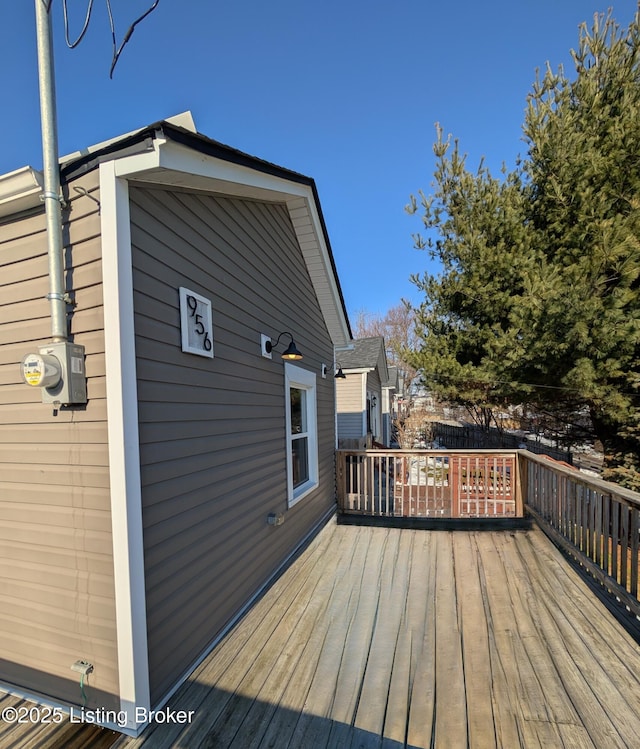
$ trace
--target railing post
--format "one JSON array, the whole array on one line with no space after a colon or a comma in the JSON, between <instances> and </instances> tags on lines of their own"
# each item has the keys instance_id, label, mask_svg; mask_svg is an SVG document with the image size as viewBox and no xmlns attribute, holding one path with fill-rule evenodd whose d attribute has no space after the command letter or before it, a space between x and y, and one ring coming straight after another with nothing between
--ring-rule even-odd
<instances>
[{"instance_id":1,"label":"railing post","mask_svg":"<svg viewBox=\"0 0 640 749\"><path fill-rule=\"evenodd\" d=\"M344 511L346 496L346 478L345 471L346 457L344 453L340 451L337 451L336 456L336 489L338 510L341 512Z\"/></svg>"},{"instance_id":2,"label":"railing post","mask_svg":"<svg viewBox=\"0 0 640 749\"><path fill-rule=\"evenodd\" d=\"M525 492L528 485L528 461L521 451L516 454L516 464L514 473L515 491L514 489L515 507L515 516L519 518L524 517Z\"/></svg>"}]
</instances>

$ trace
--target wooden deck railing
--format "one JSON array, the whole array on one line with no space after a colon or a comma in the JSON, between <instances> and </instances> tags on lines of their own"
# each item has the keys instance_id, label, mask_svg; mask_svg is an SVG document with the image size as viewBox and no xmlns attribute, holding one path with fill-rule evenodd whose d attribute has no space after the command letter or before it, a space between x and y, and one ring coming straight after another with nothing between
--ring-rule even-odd
<instances>
[{"instance_id":1,"label":"wooden deck railing","mask_svg":"<svg viewBox=\"0 0 640 749\"><path fill-rule=\"evenodd\" d=\"M518 518L524 516L518 475L517 452L476 451L439 451L369 450L361 451L339 450L337 454L338 502L341 513L389 517L448 519L489 517L494 518Z\"/></svg>"},{"instance_id":2,"label":"wooden deck railing","mask_svg":"<svg viewBox=\"0 0 640 749\"><path fill-rule=\"evenodd\" d=\"M640 494L627 490L617 485L584 475L578 471L522 450L519 456L524 494L528 510L556 543L573 556L626 605L636 616L640 616L639 589Z\"/></svg>"}]
</instances>

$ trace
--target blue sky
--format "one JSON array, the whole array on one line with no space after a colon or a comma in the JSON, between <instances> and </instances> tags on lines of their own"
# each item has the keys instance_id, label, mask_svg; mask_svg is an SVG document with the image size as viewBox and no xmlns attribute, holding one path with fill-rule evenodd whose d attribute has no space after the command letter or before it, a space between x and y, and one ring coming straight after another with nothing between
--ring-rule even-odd
<instances>
[{"instance_id":1,"label":"blue sky","mask_svg":"<svg viewBox=\"0 0 640 749\"><path fill-rule=\"evenodd\" d=\"M403 299L420 300L408 277L429 268L427 254L413 250L412 234L420 229L420 220L403 211L411 193L430 188L434 165L432 150L436 122L458 139L473 168L482 155L496 174L504 161L509 167L525 148L520 135L526 100L536 73L546 62L572 70L569 50L577 45L579 24L611 6L619 24L627 26L636 10L636 0L488 0L484 1L380 0L236 0L164 0L135 30L110 80L111 40L104 0L96 0L88 33L77 49L68 50L63 39L62 0L52 0L60 154L68 153L190 108L200 132L251 154L313 177L316 181L349 314L353 321L359 309L382 314ZM33 1L23 0L0 5L0 88L2 95L0 174L27 165L42 166ZM111 0L118 40L152 0ZM87 0L68 0L72 37L81 29Z\"/></svg>"}]
</instances>

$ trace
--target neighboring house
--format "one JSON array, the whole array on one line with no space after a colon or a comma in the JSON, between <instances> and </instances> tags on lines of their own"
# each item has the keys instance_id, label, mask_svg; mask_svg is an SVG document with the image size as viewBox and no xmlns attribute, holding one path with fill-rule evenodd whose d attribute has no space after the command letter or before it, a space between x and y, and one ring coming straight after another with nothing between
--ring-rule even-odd
<instances>
[{"instance_id":1,"label":"neighboring house","mask_svg":"<svg viewBox=\"0 0 640 749\"><path fill-rule=\"evenodd\" d=\"M385 434L383 415L383 385L387 385L389 377L383 337L371 337L352 341L350 347L336 350L336 365L341 367L346 378L336 380L338 447L349 449L359 449L370 446L374 442L388 446L389 434Z\"/></svg>"},{"instance_id":2,"label":"neighboring house","mask_svg":"<svg viewBox=\"0 0 640 749\"><path fill-rule=\"evenodd\" d=\"M65 407L42 402L43 390L21 381L21 360L50 340L47 249L40 174L28 167L0 177L0 655L0 681L13 692L44 697L54 704L126 712L126 725L106 723L134 735L143 728L133 709L160 706L296 551L335 510L335 378L321 376L334 360L334 348L350 341L349 324L313 179L254 158L196 133L189 117L162 122L61 160L64 236L69 339L85 348L87 403ZM304 360L285 363L280 356L292 335ZM94 666L87 678L70 668L78 659Z\"/></svg>"},{"instance_id":3,"label":"neighboring house","mask_svg":"<svg viewBox=\"0 0 640 749\"><path fill-rule=\"evenodd\" d=\"M400 370L398 370L397 388L393 396L393 410L395 419L400 419L408 414L410 407L410 399L406 387L406 382L404 373Z\"/></svg>"},{"instance_id":4,"label":"neighboring house","mask_svg":"<svg viewBox=\"0 0 640 749\"><path fill-rule=\"evenodd\" d=\"M394 437L394 432L393 423L397 415L397 399L399 392L399 374L398 367L388 367L388 381L382 385L382 410L383 444L388 447L392 444Z\"/></svg>"}]
</instances>

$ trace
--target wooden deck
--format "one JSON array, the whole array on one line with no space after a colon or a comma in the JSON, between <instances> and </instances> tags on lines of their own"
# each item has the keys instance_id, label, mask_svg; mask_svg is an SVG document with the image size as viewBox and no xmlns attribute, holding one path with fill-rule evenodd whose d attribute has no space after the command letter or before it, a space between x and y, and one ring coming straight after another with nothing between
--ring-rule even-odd
<instances>
[{"instance_id":1,"label":"wooden deck","mask_svg":"<svg viewBox=\"0 0 640 749\"><path fill-rule=\"evenodd\" d=\"M49 708L40 706L12 694L0 691L0 749L109 749L122 736L117 732L91 724L71 723L66 717L58 723L59 716Z\"/></svg>"},{"instance_id":2,"label":"wooden deck","mask_svg":"<svg viewBox=\"0 0 640 749\"><path fill-rule=\"evenodd\" d=\"M153 725L138 739L122 738L117 749L222 748L331 749L335 747L515 749L521 747L609 749L638 746L640 731L640 648L539 530L510 532L430 531L331 525L326 528L169 701L171 709L194 710L193 722L185 726Z\"/></svg>"}]
</instances>

